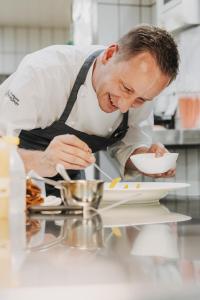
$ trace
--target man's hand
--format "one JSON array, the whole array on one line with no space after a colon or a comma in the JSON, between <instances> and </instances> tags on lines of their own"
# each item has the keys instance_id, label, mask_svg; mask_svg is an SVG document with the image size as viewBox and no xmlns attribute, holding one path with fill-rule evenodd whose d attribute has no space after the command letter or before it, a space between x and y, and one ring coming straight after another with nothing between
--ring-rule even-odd
<instances>
[{"instance_id":1,"label":"man's hand","mask_svg":"<svg viewBox=\"0 0 200 300\"><path fill-rule=\"evenodd\" d=\"M164 146L163 144L159 143L155 144L152 144L150 148L142 147L135 150L132 154L132 155L134 154L151 153L155 153L156 158L157 157L162 156L166 153L169 152ZM143 175L148 176L155 178L164 178L171 177L175 176L176 171L175 169L171 169L167 171L168 172L157 174L148 174L142 173ZM131 161L132 167L133 167L136 169L137 169L133 164ZM128 167L130 167L130 160L128 163Z\"/></svg>"},{"instance_id":2,"label":"man's hand","mask_svg":"<svg viewBox=\"0 0 200 300\"><path fill-rule=\"evenodd\" d=\"M84 169L96 161L93 155L91 150L86 143L81 140L77 137L73 135L65 134L66 135L61 135L54 138L46 149L45 151L32 151L20 149L20 153L25 163L26 170L29 171L33 169L37 172L42 176L47 177L51 177L57 174L56 168L56 164L61 164L67 169L79 170Z\"/></svg>"},{"instance_id":3,"label":"man's hand","mask_svg":"<svg viewBox=\"0 0 200 300\"><path fill-rule=\"evenodd\" d=\"M90 165L90 164L95 162L95 159L90 148L89 148L87 144L74 135L65 134L67 135L62 135L55 137L44 152L43 160L49 168L54 168L55 172L55 166L59 163L63 165L66 169L70 169L77 170L84 169Z\"/></svg>"}]
</instances>

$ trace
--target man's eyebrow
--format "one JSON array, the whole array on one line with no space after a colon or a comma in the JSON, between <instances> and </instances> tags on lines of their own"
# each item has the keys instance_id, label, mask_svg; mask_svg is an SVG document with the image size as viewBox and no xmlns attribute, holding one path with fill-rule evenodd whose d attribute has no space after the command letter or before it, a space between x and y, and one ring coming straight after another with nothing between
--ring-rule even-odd
<instances>
[{"instance_id":1,"label":"man's eyebrow","mask_svg":"<svg viewBox=\"0 0 200 300\"><path fill-rule=\"evenodd\" d=\"M135 89L133 88L127 83L122 80L121 82L124 86L130 90L130 91L135 92ZM137 97L140 99L146 102L147 100L148 102L154 100L151 98Z\"/></svg>"},{"instance_id":2,"label":"man's eyebrow","mask_svg":"<svg viewBox=\"0 0 200 300\"><path fill-rule=\"evenodd\" d=\"M128 89L133 92L135 92L134 88L133 88L127 83L122 80L121 82L123 85L124 86Z\"/></svg>"},{"instance_id":3,"label":"man's eyebrow","mask_svg":"<svg viewBox=\"0 0 200 300\"><path fill-rule=\"evenodd\" d=\"M141 97L137 97L140 99L146 102L147 101L148 102L154 100L152 99Z\"/></svg>"}]
</instances>

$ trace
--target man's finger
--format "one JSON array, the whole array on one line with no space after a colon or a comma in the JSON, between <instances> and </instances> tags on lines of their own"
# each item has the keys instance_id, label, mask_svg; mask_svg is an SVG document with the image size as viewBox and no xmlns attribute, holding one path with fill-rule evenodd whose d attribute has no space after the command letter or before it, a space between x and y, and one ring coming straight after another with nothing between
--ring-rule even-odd
<instances>
[{"instance_id":1,"label":"man's finger","mask_svg":"<svg viewBox=\"0 0 200 300\"><path fill-rule=\"evenodd\" d=\"M94 163L95 162L95 158L94 155L87 151L83 151L82 149L72 146L67 145L69 146L67 147L62 148L62 152L67 155L67 154L71 154L72 155L76 158L76 157L81 159L90 163Z\"/></svg>"},{"instance_id":2,"label":"man's finger","mask_svg":"<svg viewBox=\"0 0 200 300\"><path fill-rule=\"evenodd\" d=\"M74 135L66 134L67 135L62 135L58 137L57 138L57 142L59 138L59 141L67 145L69 145L77 147L85 151L90 152L91 152L91 150L89 146L84 142L80 139Z\"/></svg>"}]
</instances>

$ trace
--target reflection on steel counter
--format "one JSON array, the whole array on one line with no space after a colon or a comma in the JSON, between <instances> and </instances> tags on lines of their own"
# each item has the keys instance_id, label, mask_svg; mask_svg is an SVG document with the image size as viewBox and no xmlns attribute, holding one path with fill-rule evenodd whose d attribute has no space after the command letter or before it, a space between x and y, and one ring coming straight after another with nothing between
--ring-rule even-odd
<instances>
[{"instance_id":1,"label":"reflection on steel counter","mask_svg":"<svg viewBox=\"0 0 200 300\"><path fill-rule=\"evenodd\" d=\"M35 252L49 249L59 244L64 245L68 247L77 248L87 250L95 250L99 249L103 247L103 229L101 217L100 215L92 212L87 214L87 216L76 215L72 216L59 216L61 217L54 222L61 227L58 235L58 228L56 235L48 241L42 241L40 245L32 246L29 245L28 248L31 252ZM45 216L39 215L33 217L34 222L38 222L46 219L51 221L53 216Z\"/></svg>"}]
</instances>

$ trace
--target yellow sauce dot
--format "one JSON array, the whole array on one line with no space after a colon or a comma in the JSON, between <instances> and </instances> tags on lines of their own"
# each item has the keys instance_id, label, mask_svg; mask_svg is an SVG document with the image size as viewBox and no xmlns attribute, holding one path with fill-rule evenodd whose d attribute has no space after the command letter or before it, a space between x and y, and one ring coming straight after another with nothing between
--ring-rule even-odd
<instances>
[{"instance_id":1,"label":"yellow sauce dot","mask_svg":"<svg viewBox=\"0 0 200 300\"><path fill-rule=\"evenodd\" d=\"M129 185L128 187L128 184L125 184L123 188L126 189L128 189Z\"/></svg>"},{"instance_id":2,"label":"yellow sauce dot","mask_svg":"<svg viewBox=\"0 0 200 300\"><path fill-rule=\"evenodd\" d=\"M137 190L138 189L141 187L141 183L137 183L136 186Z\"/></svg>"},{"instance_id":3,"label":"yellow sauce dot","mask_svg":"<svg viewBox=\"0 0 200 300\"><path fill-rule=\"evenodd\" d=\"M113 227L112 230L113 235L117 237L121 237L122 235L121 230L117 227Z\"/></svg>"},{"instance_id":4,"label":"yellow sauce dot","mask_svg":"<svg viewBox=\"0 0 200 300\"><path fill-rule=\"evenodd\" d=\"M109 185L109 188L114 188L117 184L117 183L121 181L121 179L122 178L118 177L114 179L113 179Z\"/></svg>"}]
</instances>

